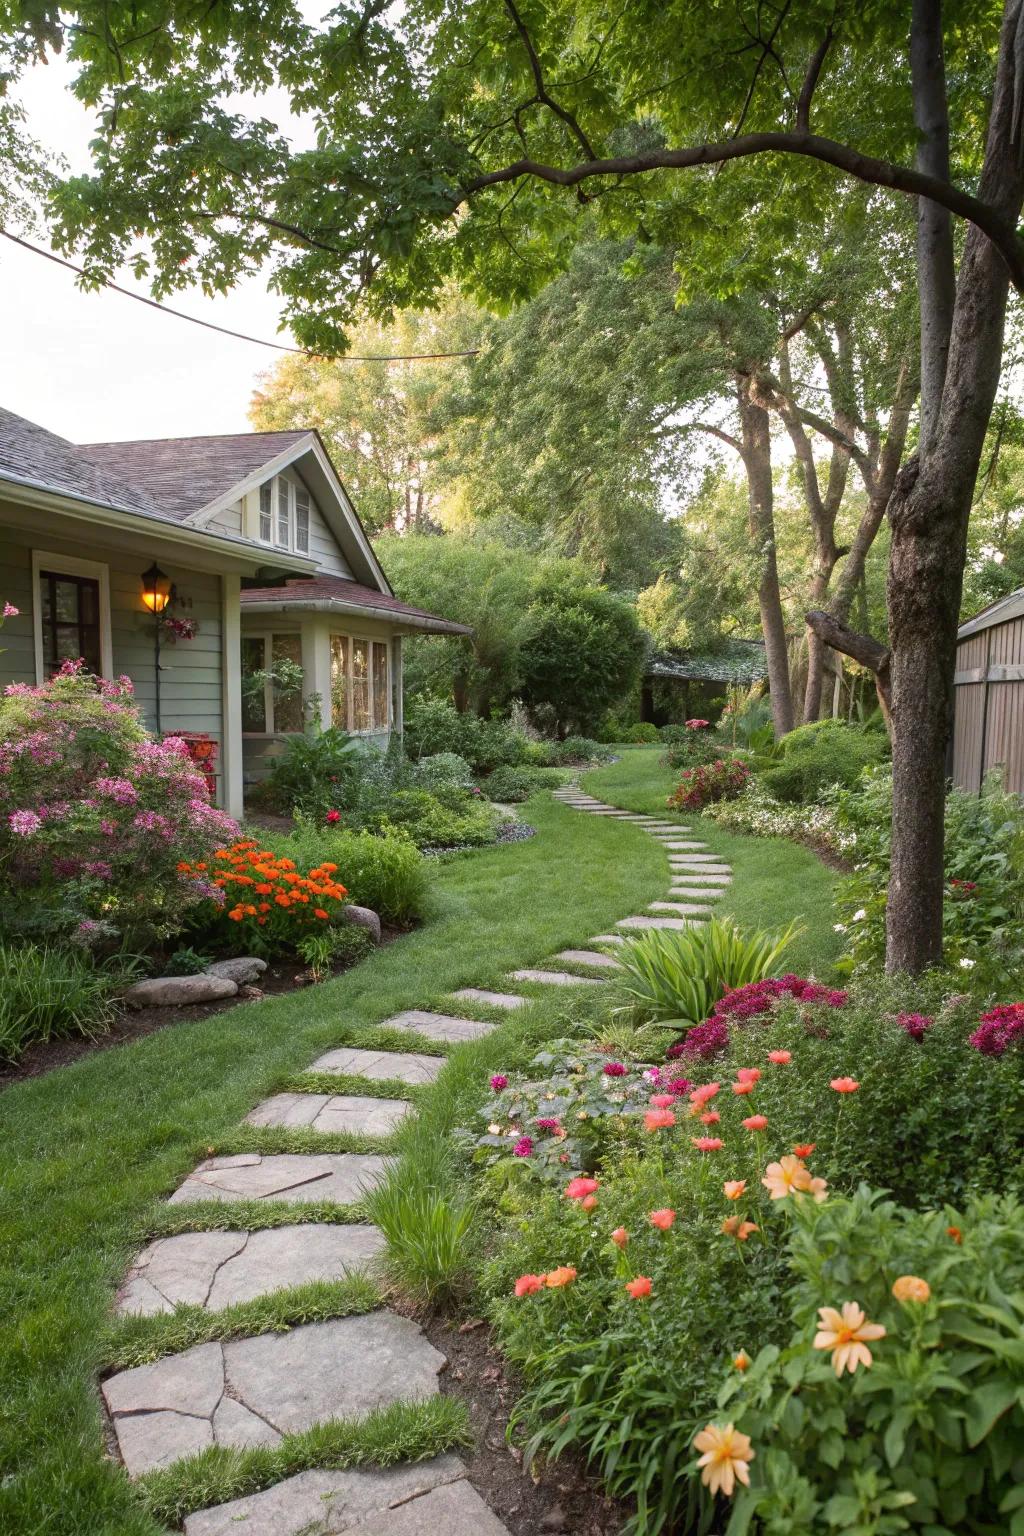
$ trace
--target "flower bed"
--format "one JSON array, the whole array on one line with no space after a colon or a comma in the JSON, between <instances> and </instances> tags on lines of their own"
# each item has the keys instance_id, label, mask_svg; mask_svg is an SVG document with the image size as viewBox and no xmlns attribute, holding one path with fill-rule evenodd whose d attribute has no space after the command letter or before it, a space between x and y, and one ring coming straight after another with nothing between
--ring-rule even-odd
<instances>
[{"instance_id":1,"label":"flower bed","mask_svg":"<svg viewBox=\"0 0 1024 1536\"><path fill-rule=\"evenodd\" d=\"M731 757L718 759L686 770L682 773L678 787L667 799L669 809L699 811L713 802L734 798L741 794L748 781L750 773L749 767L739 759Z\"/></svg>"},{"instance_id":2,"label":"flower bed","mask_svg":"<svg viewBox=\"0 0 1024 1536\"><path fill-rule=\"evenodd\" d=\"M338 918L348 890L334 878L338 867L332 862L322 863L301 874L292 858L278 856L252 840L242 840L216 852L211 861L193 865L183 862L178 866L180 874L196 880L208 880L221 895L211 899L211 908L196 918L219 951L271 955L298 952L308 933Z\"/></svg>"}]
</instances>

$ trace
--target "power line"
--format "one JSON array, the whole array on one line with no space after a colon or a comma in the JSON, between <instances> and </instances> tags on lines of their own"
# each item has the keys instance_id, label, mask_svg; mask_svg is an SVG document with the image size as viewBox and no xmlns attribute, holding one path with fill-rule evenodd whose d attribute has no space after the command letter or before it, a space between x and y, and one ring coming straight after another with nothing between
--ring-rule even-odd
<instances>
[{"instance_id":1,"label":"power line","mask_svg":"<svg viewBox=\"0 0 1024 1536\"><path fill-rule=\"evenodd\" d=\"M168 315L229 337L282 352L314 358L322 355L303 348L278 343L249 335L188 314L108 281L103 281L102 287ZM347 363L429 361L472 357L478 355L479 349L428 354L362 355L341 354L328 360ZM0 228L0 236L30 252L79 275L86 275L84 269L46 249L35 245Z\"/></svg>"}]
</instances>

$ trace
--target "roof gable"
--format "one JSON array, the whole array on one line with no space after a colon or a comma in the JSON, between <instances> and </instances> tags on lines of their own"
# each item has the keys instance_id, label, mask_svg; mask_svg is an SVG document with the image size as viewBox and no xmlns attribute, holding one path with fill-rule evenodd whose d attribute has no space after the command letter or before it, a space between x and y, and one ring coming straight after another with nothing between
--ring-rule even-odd
<instances>
[{"instance_id":1,"label":"roof gable","mask_svg":"<svg viewBox=\"0 0 1024 1536\"><path fill-rule=\"evenodd\" d=\"M286 431L84 444L77 451L105 472L146 485L152 499L167 516L187 522L232 491L241 482L297 444L310 438L307 431Z\"/></svg>"}]
</instances>

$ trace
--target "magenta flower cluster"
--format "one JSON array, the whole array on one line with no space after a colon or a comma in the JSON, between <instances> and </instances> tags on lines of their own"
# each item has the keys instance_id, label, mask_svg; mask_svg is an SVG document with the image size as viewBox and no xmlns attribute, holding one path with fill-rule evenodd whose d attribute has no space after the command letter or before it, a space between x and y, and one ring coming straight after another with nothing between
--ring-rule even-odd
<instances>
[{"instance_id":1,"label":"magenta flower cluster","mask_svg":"<svg viewBox=\"0 0 1024 1536\"><path fill-rule=\"evenodd\" d=\"M934 1021L932 1017L917 1013L907 1012L897 1014L897 1024L910 1038L918 1042L922 1041L925 1035L932 1026Z\"/></svg>"},{"instance_id":2,"label":"magenta flower cluster","mask_svg":"<svg viewBox=\"0 0 1024 1536\"><path fill-rule=\"evenodd\" d=\"M739 1022L769 1014L778 999L793 998L806 1003L823 1003L833 1008L844 1007L849 999L846 991L829 988L790 973L778 978L768 978L728 992L714 1005L713 1014L718 1017L727 1016Z\"/></svg>"},{"instance_id":3,"label":"magenta flower cluster","mask_svg":"<svg viewBox=\"0 0 1024 1536\"><path fill-rule=\"evenodd\" d=\"M981 1015L978 1029L970 1037L970 1045L983 1054L996 1057L1001 1056L1014 1045L1024 1045L1024 1002L999 1006Z\"/></svg>"}]
</instances>

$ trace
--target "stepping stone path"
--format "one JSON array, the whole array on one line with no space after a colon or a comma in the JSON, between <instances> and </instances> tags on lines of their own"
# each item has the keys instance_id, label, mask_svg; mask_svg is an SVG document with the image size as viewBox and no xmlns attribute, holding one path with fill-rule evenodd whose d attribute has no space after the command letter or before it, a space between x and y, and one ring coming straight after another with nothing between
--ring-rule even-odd
<instances>
[{"instance_id":1,"label":"stepping stone path","mask_svg":"<svg viewBox=\"0 0 1024 1536\"><path fill-rule=\"evenodd\" d=\"M269 1446L320 1421L361 1416L390 1403L419 1401L434 1395L446 1361L414 1322L382 1307L374 1312L223 1342L203 1343L106 1378L102 1391L120 1456L133 1477L211 1447ZM258 1492L187 1516L184 1536L342 1536L508 1536L507 1530L470 1483L462 1460L443 1454L427 1462L385 1469L310 1470ZM332 1281L371 1269L386 1247L382 1232L368 1223L304 1221L298 1208L293 1222L268 1229L183 1232L151 1241L134 1259L116 1297L120 1316L169 1314L184 1304L212 1312L314 1281ZM339 1047L310 1063L309 1072L389 1084L393 1095L288 1091L271 1095L245 1117L252 1128L296 1128L388 1138L415 1109L400 1089L431 1084L446 1065L444 1053ZM388 1163L383 1156L352 1153L254 1154L207 1157L174 1192L168 1203L263 1201L278 1203L328 1202L351 1205L384 1179ZM569 787L554 792L559 801L586 814L627 822L662 842L673 872L668 896L590 940L598 948L565 948L552 961L613 974L621 963L604 949L621 945L632 930L683 929L706 918L732 877L730 868L698 841L684 841L689 827L618 809ZM498 1024L454 1012L409 1008L381 1021L381 1027L454 1048L489 1034ZM453 1003L512 1014L532 1001L520 993L468 986L451 994ZM607 979L541 966L512 971L509 981L568 988L601 987Z\"/></svg>"}]
</instances>

